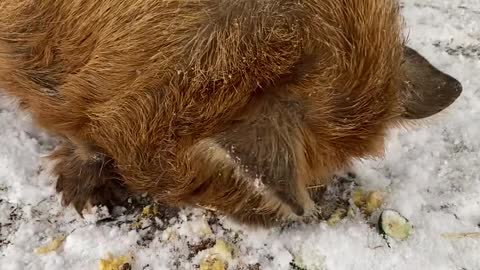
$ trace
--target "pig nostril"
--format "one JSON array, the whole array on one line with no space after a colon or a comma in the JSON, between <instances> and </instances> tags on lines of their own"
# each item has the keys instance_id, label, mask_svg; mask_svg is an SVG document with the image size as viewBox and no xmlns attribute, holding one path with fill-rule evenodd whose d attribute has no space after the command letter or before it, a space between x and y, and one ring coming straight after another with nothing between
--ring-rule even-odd
<instances>
[{"instance_id":1,"label":"pig nostril","mask_svg":"<svg viewBox=\"0 0 480 270\"><path fill-rule=\"evenodd\" d=\"M454 84L454 88L457 92L461 92L463 88L461 83L458 81L457 80Z\"/></svg>"}]
</instances>

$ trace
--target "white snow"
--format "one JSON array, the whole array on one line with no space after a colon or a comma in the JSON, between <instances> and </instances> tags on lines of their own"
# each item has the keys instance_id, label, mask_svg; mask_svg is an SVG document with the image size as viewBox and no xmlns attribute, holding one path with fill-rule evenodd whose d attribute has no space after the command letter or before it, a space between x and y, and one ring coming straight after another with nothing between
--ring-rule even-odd
<instances>
[{"instance_id":1,"label":"white snow","mask_svg":"<svg viewBox=\"0 0 480 270\"><path fill-rule=\"evenodd\" d=\"M462 96L448 111L428 121L428 126L416 128L410 131L396 130L391 133L385 160L366 160L355 164L361 186L388 192L386 206L402 213L414 226L414 235L403 242L390 242L390 248L384 239L360 216L345 219L333 227L325 224L299 225L290 229L253 230L237 224L223 217L208 230L210 214L201 210L185 209L165 224L166 229L154 232L149 241L145 241L148 229L138 232L125 225L115 226L110 223L96 225L97 214L81 220L72 209L62 208L54 189L54 177L48 173L48 163L41 158L49 151L52 144L48 137L33 127L27 114L18 112L7 97L0 96L0 270L29 269L97 269L101 258L105 258L110 251L115 257L133 252L134 257L133 269L193 269L207 252L201 252L189 259L189 245L208 239L222 239L234 244L233 266L260 264L260 269L284 270L291 269L290 262L296 257L308 269L350 270L355 269L397 269L480 270L480 238L446 239L440 235L446 233L480 232L480 0L405 0L403 10L409 30L409 44L430 60L433 64L461 81L464 88ZM60 249L46 255L34 254L34 249L49 242L61 234L68 235Z\"/></svg>"}]
</instances>

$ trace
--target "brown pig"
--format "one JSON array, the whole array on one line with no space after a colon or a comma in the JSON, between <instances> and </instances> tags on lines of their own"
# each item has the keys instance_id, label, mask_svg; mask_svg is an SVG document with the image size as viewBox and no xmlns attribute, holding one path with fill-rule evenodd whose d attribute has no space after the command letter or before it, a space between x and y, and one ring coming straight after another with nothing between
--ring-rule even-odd
<instances>
[{"instance_id":1,"label":"brown pig","mask_svg":"<svg viewBox=\"0 0 480 270\"><path fill-rule=\"evenodd\" d=\"M121 203L127 193L147 193L156 200L174 206L197 206L215 209L232 218L248 224L272 225L282 221L309 217L317 211L307 187L327 184L335 171L345 168L355 159L381 155L387 130L408 120L425 118L443 110L455 101L462 91L458 81L435 68L414 50L406 46L398 3L393 0L45 0L1 0L0 5L0 89L19 100L22 109L31 112L35 123L63 141L51 155L55 162L55 172L58 177L57 189L66 205L72 204L80 212L87 204L112 206Z\"/></svg>"}]
</instances>

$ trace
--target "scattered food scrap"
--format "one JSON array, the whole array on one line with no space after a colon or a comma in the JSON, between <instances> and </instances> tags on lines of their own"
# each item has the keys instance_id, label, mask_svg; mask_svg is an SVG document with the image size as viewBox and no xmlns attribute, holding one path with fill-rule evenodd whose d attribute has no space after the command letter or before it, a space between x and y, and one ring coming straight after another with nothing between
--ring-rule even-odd
<instances>
[{"instance_id":1,"label":"scattered food scrap","mask_svg":"<svg viewBox=\"0 0 480 270\"><path fill-rule=\"evenodd\" d=\"M215 245L210 249L208 250L208 254L200 264L200 270L224 270L232 259L233 253L233 247L228 243L222 240L217 240Z\"/></svg>"},{"instance_id":2,"label":"scattered food scrap","mask_svg":"<svg viewBox=\"0 0 480 270\"><path fill-rule=\"evenodd\" d=\"M142 217L147 218L149 218L158 215L159 212L158 207L157 205L148 205L144 207L142 211Z\"/></svg>"},{"instance_id":3,"label":"scattered food scrap","mask_svg":"<svg viewBox=\"0 0 480 270\"><path fill-rule=\"evenodd\" d=\"M368 216L372 215L375 211L381 207L384 201L384 197L382 193L378 191L373 191L367 192L361 189L356 189L352 194L352 199L354 204L360 209Z\"/></svg>"},{"instance_id":4,"label":"scattered food scrap","mask_svg":"<svg viewBox=\"0 0 480 270\"><path fill-rule=\"evenodd\" d=\"M337 224L339 222L345 217L347 216L347 210L343 208L339 208L335 210L335 211L330 217L327 221L327 224L331 226L333 226Z\"/></svg>"},{"instance_id":5,"label":"scattered food scrap","mask_svg":"<svg viewBox=\"0 0 480 270\"><path fill-rule=\"evenodd\" d=\"M55 238L53 241L46 245L38 248L33 251L37 254L46 254L56 250L60 247L65 240L66 238L66 236L62 236Z\"/></svg>"},{"instance_id":6,"label":"scattered food scrap","mask_svg":"<svg viewBox=\"0 0 480 270\"><path fill-rule=\"evenodd\" d=\"M106 259L100 259L99 270L127 270L131 269L131 262L134 258L131 256L121 256L116 258L115 259L111 253L108 253Z\"/></svg>"},{"instance_id":7,"label":"scattered food scrap","mask_svg":"<svg viewBox=\"0 0 480 270\"><path fill-rule=\"evenodd\" d=\"M213 259L206 259L200 263L200 270L225 270L225 263L220 260L216 258L211 258Z\"/></svg>"},{"instance_id":8,"label":"scattered food scrap","mask_svg":"<svg viewBox=\"0 0 480 270\"><path fill-rule=\"evenodd\" d=\"M401 241L407 239L411 235L413 231L413 227L406 218L401 215L401 214L394 210L384 210L380 216L378 224L380 232L381 233L390 237L396 240Z\"/></svg>"}]
</instances>

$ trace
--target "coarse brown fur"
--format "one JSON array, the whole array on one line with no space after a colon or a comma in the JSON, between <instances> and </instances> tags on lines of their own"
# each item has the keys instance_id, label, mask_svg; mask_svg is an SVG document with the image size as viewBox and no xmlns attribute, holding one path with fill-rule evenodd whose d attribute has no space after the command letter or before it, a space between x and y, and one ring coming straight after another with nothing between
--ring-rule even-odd
<instances>
[{"instance_id":1,"label":"coarse brown fur","mask_svg":"<svg viewBox=\"0 0 480 270\"><path fill-rule=\"evenodd\" d=\"M63 201L81 211L87 203L112 205L123 202L126 192L146 192L161 202L179 206L188 205L212 208L248 224L270 225L286 219L310 216L316 208L309 195L307 186L327 184L333 172L348 166L353 159L382 154L385 131L407 119L424 118L442 110L451 104L460 94L461 86L456 80L436 69L404 43L398 4L392 0L287 0L104 0L2 0L0 4L0 87L17 98L24 109L31 112L37 124L64 140L51 157L56 160L57 190L63 193Z\"/></svg>"}]
</instances>

